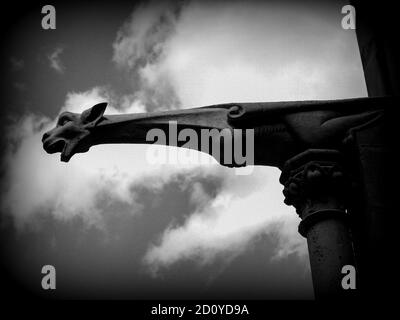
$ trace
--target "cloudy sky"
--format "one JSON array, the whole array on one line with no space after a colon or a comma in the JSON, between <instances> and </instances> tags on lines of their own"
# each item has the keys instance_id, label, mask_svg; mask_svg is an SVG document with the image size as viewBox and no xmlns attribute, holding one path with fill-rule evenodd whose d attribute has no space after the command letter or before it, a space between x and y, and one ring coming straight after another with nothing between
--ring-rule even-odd
<instances>
[{"instance_id":1,"label":"cloudy sky","mask_svg":"<svg viewBox=\"0 0 400 320\"><path fill-rule=\"evenodd\" d=\"M293 208L284 205L278 169L258 166L250 175L236 175L235 170L222 167L212 161L200 161L179 165L169 163L154 165L147 162L146 153L156 146L128 145L96 146L87 153L74 156L69 163L60 163L59 154L49 155L42 150L41 135L53 126L59 113L66 110L80 112L99 102L110 102L106 113L128 113L178 109L235 101L243 102L349 98L367 96L361 63L354 31L341 29L341 8L347 2L327 1L211 1L187 1L105 2L54 3L57 15L57 30L41 30L41 5L37 5L14 17L5 37L7 45L1 50L4 79L1 115L3 146L1 178L1 258L9 273L27 290L40 293L41 267L47 264L55 265L57 273L57 290L51 294L56 297L91 298L214 298L309 299L313 297L306 242L297 232L299 220Z\"/></svg>"}]
</instances>

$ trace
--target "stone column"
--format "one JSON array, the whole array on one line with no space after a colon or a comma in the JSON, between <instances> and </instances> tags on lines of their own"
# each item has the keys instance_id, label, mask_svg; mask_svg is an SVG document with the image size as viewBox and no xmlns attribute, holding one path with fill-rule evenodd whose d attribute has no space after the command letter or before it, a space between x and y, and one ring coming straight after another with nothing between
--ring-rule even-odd
<instances>
[{"instance_id":1,"label":"stone column","mask_svg":"<svg viewBox=\"0 0 400 320\"><path fill-rule=\"evenodd\" d=\"M341 273L344 265L351 265L355 267L354 254L349 227L349 218L346 208L346 200L351 194L350 180L346 172L343 159L340 153L334 150L310 149L292 158L285 163L280 179L284 187L285 204L294 206L301 219L298 231L301 235L307 238L309 254L314 290L316 299L346 298L355 295L355 290L342 288L342 280L345 275Z\"/></svg>"}]
</instances>

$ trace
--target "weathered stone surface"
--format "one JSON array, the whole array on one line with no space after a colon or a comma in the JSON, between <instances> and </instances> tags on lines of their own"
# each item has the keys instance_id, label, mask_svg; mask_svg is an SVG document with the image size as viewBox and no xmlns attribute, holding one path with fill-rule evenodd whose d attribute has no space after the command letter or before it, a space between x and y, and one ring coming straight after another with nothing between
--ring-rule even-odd
<instances>
[{"instance_id":1,"label":"weathered stone surface","mask_svg":"<svg viewBox=\"0 0 400 320\"><path fill-rule=\"evenodd\" d=\"M344 138L351 128L364 124L382 114L386 107L394 103L394 98L354 99L327 101L310 101L259 103L237 103L217 105L191 109L144 114L112 115L104 115L106 103L99 104L90 109L85 111L82 115L66 112L61 115L56 127L43 135L43 147L49 153L61 152L61 161L68 161L74 154L88 151L91 146L99 144L114 143L135 143L140 144L153 143L146 140L146 133L153 128L159 128L168 133L169 121L177 121L178 130L189 128L196 130L206 129L254 129L255 133L254 158L254 164L281 167L286 160L301 152L310 148L319 148L340 149Z\"/></svg>"},{"instance_id":2,"label":"weathered stone surface","mask_svg":"<svg viewBox=\"0 0 400 320\"><path fill-rule=\"evenodd\" d=\"M285 204L293 205L302 220L299 226L299 231L307 240L315 295L320 299L345 298L355 296L355 292L343 289L341 282L343 275L341 271L344 266L349 265L355 266L355 262L349 222L349 216L347 209L351 187L351 178L347 171L343 155L336 150L310 149L294 157L286 162L281 175L280 181L284 186Z\"/></svg>"}]
</instances>

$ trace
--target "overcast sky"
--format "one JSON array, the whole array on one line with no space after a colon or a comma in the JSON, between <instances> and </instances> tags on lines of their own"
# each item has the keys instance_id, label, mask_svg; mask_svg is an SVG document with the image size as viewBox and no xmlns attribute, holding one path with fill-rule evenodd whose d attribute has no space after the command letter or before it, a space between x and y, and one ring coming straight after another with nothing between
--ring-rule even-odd
<instances>
[{"instance_id":1,"label":"overcast sky","mask_svg":"<svg viewBox=\"0 0 400 320\"><path fill-rule=\"evenodd\" d=\"M5 141L7 148L3 157L1 199L2 256L20 281L33 291L40 291L41 267L46 264L55 265L57 272L57 289L54 294L61 297L186 298L313 298L306 242L297 232L299 220L293 208L284 205L278 169L257 166L251 175L242 176L215 163L203 164L196 162L180 165L169 164L155 165L146 161L146 151L154 146L130 145L96 146L87 153L74 156L69 163L61 163L58 155L46 155L41 146L41 135L53 126L59 113L66 110L80 112L99 102L110 102L106 113L127 113L186 108L235 101L271 101L349 98L367 96L354 30L341 29L341 1L307 1L303 4L280 1L159 1L136 3L114 1L109 4L57 4L57 30L44 30L40 26L40 5L14 23L3 53L7 78L2 115L6 134Z\"/></svg>"}]
</instances>

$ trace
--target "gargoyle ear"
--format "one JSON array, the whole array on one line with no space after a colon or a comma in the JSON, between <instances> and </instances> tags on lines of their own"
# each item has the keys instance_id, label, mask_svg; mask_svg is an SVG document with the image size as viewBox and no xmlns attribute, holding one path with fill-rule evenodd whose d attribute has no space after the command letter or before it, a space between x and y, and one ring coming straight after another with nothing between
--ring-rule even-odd
<instances>
[{"instance_id":1,"label":"gargoyle ear","mask_svg":"<svg viewBox=\"0 0 400 320\"><path fill-rule=\"evenodd\" d=\"M107 102L103 102L95 105L91 108L84 111L81 116L81 119L84 124L91 124L96 125L101 119L104 113L107 106Z\"/></svg>"}]
</instances>

